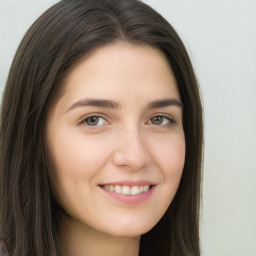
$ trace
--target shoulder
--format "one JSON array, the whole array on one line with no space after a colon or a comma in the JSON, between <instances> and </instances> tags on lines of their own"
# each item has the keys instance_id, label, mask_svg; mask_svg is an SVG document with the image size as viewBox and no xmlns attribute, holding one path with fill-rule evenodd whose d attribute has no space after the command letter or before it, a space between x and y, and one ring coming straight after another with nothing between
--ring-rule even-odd
<instances>
[{"instance_id":1,"label":"shoulder","mask_svg":"<svg viewBox=\"0 0 256 256\"><path fill-rule=\"evenodd\" d=\"M8 252L5 245L3 241L0 240L0 256L9 256Z\"/></svg>"}]
</instances>

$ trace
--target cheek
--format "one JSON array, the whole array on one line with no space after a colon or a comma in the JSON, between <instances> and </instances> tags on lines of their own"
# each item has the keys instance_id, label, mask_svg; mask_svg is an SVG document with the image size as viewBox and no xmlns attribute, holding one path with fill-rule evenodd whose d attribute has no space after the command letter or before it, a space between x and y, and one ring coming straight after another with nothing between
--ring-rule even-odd
<instances>
[{"instance_id":1,"label":"cheek","mask_svg":"<svg viewBox=\"0 0 256 256\"><path fill-rule=\"evenodd\" d=\"M185 157L185 150L186 150L184 134L180 133L175 136L170 136L165 138L165 140L159 141L158 142L157 146L153 147L156 149L154 151L155 161L159 166L164 173L165 177L168 176L172 176L177 174L178 176L182 173L184 165Z\"/></svg>"},{"instance_id":2,"label":"cheek","mask_svg":"<svg viewBox=\"0 0 256 256\"><path fill-rule=\"evenodd\" d=\"M171 175L175 175L177 173L178 176L183 170L185 159L185 141L183 140L177 140L166 149L163 161L164 163L165 161L167 168L171 171L167 173L170 173Z\"/></svg>"},{"instance_id":3,"label":"cheek","mask_svg":"<svg viewBox=\"0 0 256 256\"><path fill-rule=\"evenodd\" d=\"M108 158L109 150L105 143L99 140L89 136L85 136L82 134L64 131L53 136L53 139L50 143L50 157L56 174L63 174L70 175L71 177L87 175L87 176L96 171L99 167Z\"/></svg>"},{"instance_id":4,"label":"cheek","mask_svg":"<svg viewBox=\"0 0 256 256\"><path fill-rule=\"evenodd\" d=\"M85 136L78 133L71 132L63 130L58 130L58 133L51 135L48 141L48 148L50 163L52 174L52 179L51 184L56 198L59 203L66 208L71 208L71 204L79 204L79 201L75 203L77 198L73 191L79 191L83 194L90 194L89 185L95 183L94 177L98 174L107 160L109 155L109 148L105 144L94 138L85 138Z\"/></svg>"},{"instance_id":5,"label":"cheek","mask_svg":"<svg viewBox=\"0 0 256 256\"><path fill-rule=\"evenodd\" d=\"M161 186L162 194L163 195L162 200L166 203L162 203L168 207L173 199L178 188L183 171L185 159L185 139L183 133L178 136L173 136L168 138L164 141L165 145L163 147L163 144L159 145L158 150L156 148L155 155L155 162L158 166L159 170L161 170L163 182L163 186Z\"/></svg>"}]
</instances>

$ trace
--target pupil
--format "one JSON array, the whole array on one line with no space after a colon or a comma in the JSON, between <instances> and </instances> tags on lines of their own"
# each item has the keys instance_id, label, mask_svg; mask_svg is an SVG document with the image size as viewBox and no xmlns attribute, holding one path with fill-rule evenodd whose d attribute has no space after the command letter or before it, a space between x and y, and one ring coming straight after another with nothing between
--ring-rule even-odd
<instances>
[{"instance_id":1,"label":"pupil","mask_svg":"<svg viewBox=\"0 0 256 256\"><path fill-rule=\"evenodd\" d=\"M91 117L87 119L87 124L90 125L96 125L98 122L98 117Z\"/></svg>"},{"instance_id":2,"label":"pupil","mask_svg":"<svg viewBox=\"0 0 256 256\"><path fill-rule=\"evenodd\" d=\"M162 124L163 120L163 118L159 116L157 117L153 117L152 122L154 124L158 124L156 125Z\"/></svg>"}]
</instances>

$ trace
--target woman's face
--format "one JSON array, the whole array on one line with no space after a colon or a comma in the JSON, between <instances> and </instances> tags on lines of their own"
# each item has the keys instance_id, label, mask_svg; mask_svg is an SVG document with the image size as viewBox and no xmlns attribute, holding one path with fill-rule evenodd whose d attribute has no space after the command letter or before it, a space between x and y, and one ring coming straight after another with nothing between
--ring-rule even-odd
<instances>
[{"instance_id":1,"label":"woman's face","mask_svg":"<svg viewBox=\"0 0 256 256\"><path fill-rule=\"evenodd\" d=\"M46 141L53 178L52 184L56 199L69 216L71 220L88 229L113 236L128 237L138 236L150 230L161 218L170 204L177 190L182 173L185 156L185 142L182 121L182 108L179 94L174 76L165 57L160 51L149 46L142 45L138 46L122 43L117 43L105 46L93 52L73 67L69 74L62 90L52 104L48 112L46 126Z\"/></svg>"}]
</instances>

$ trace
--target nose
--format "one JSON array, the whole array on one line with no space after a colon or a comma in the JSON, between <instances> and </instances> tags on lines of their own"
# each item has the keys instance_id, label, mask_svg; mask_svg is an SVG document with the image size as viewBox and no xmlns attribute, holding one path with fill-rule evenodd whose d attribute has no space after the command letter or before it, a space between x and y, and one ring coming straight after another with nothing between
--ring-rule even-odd
<instances>
[{"instance_id":1,"label":"nose","mask_svg":"<svg viewBox=\"0 0 256 256\"><path fill-rule=\"evenodd\" d=\"M117 145L113 155L113 163L117 166L121 167L125 167L135 171L141 169L147 165L150 161L150 155L149 151L142 134L138 130L138 129L133 128L135 129L129 129L125 131L122 131L122 135L121 135L117 138L116 145Z\"/></svg>"}]
</instances>

